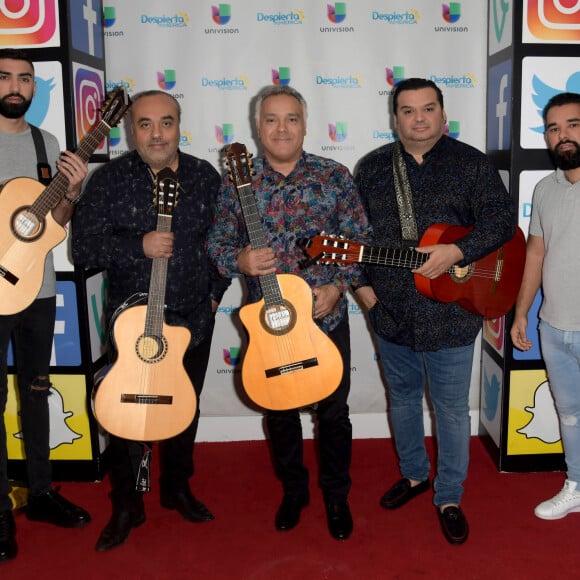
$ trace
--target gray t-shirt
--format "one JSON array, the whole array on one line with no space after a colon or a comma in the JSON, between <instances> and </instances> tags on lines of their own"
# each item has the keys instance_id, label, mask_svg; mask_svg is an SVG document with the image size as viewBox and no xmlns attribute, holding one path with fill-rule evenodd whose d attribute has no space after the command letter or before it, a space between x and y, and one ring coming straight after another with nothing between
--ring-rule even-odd
<instances>
[{"instance_id":1,"label":"gray t-shirt","mask_svg":"<svg viewBox=\"0 0 580 580\"><path fill-rule=\"evenodd\" d=\"M28 128L24 131L16 134L0 132L0 182L4 183L10 179L20 177L29 177L38 180L36 152L30 129ZM53 297L56 293L56 279L53 261L53 251L49 252L45 261L43 282L37 298ZM44 140L48 161L51 165L53 177L56 172L55 164L60 153L60 149L57 139L51 134L41 129Z\"/></svg>"},{"instance_id":2,"label":"gray t-shirt","mask_svg":"<svg viewBox=\"0 0 580 580\"><path fill-rule=\"evenodd\" d=\"M559 330L580 331L580 309L578 303L580 288L580 194L580 181L573 184L568 182L562 170L558 169L538 182L535 188L532 201L532 210L529 233L544 239L545 254L542 273L543 301L539 314L541 319Z\"/></svg>"}]
</instances>

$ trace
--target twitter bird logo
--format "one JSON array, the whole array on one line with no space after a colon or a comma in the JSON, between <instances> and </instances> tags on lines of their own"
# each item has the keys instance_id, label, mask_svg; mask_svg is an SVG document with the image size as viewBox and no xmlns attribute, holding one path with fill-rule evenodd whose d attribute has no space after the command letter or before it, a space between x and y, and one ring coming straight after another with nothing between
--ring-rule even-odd
<instances>
[{"instance_id":1,"label":"twitter bird logo","mask_svg":"<svg viewBox=\"0 0 580 580\"><path fill-rule=\"evenodd\" d=\"M550 98L562 92L571 92L580 93L580 70L579 72L575 72L567 79L565 89L555 88L542 81L537 75L533 75L532 82L533 92L532 99L534 104L538 107L537 112L541 119L543 110ZM529 129L542 134L544 133L544 126L542 125L536 127L532 127Z\"/></svg>"},{"instance_id":2,"label":"twitter bird logo","mask_svg":"<svg viewBox=\"0 0 580 580\"><path fill-rule=\"evenodd\" d=\"M49 109L51 92L55 88L54 77L46 80L36 76L36 91L30 107L25 116L26 121L31 124L40 127L45 119Z\"/></svg>"}]
</instances>

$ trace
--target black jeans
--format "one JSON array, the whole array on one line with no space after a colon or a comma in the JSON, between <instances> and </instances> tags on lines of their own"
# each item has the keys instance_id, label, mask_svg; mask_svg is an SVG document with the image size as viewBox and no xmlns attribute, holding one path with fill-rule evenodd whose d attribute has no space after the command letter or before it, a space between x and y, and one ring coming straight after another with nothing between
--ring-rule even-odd
<instances>
[{"instance_id":1,"label":"black jeans","mask_svg":"<svg viewBox=\"0 0 580 580\"><path fill-rule=\"evenodd\" d=\"M195 347L187 350L184 359L184 367L195 388L198 404L195 416L189 427L179 435L160 442L159 446L161 471L160 490L167 493L178 492L189 488L188 479L194 475L193 451L200 413L200 399L209 360L211 345L211 334L210 337ZM109 445L106 452L108 457L112 487L111 498L114 510L123 511L143 511L143 494L136 489L137 476L144 449L143 443L124 439L111 435Z\"/></svg>"},{"instance_id":2,"label":"black jeans","mask_svg":"<svg viewBox=\"0 0 580 580\"><path fill-rule=\"evenodd\" d=\"M332 331L328 334L340 351L344 367L342 379L336 391L314 406L318 427L318 438L320 462L319 471L319 484L323 492L325 501L335 503L346 501L351 486L350 469L352 450L352 429L347 401L350 389L350 335L348 319L345 315L344 320ZM275 471L282 482L284 494L294 496L306 500L309 496L309 482L308 471L303 462L303 437L299 410L268 411L265 416L273 453Z\"/></svg>"},{"instance_id":3,"label":"black jeans","mask_svg":"<svg viewBox=\"0 0 580 580\"><path fill-rule=\"evenodd\" d=\"M50 384L46 381L39 389L33 389L32 385L37 383L36 378L40 376L48 377L51 357L56 311L56 297L36 300L23 311L14 315L0 316L0 419L0 479L0 510L11 509L7 468L7 439L5 425L3 418L7 401L7 354L9 341L12 336L15 364L17 371L17 385L20 402L20 417L26 456L29 491L30 495L38 495L50 491L52 483L52 474L50 461L49 410L48 400Z\"/></svg>"}]
</instances>

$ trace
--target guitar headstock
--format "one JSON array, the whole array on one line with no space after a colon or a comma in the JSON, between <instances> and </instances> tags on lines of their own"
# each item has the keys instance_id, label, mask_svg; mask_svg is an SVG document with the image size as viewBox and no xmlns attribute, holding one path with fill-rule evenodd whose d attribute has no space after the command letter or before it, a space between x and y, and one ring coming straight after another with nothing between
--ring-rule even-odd
<instances>
[{"instance_id":1,"label":"guitar headstock","mask_svg":"<svg viewBox=\"0 0 580 580\"><path fill-rule=\"evenodd\" d=\"M321 234L313 236L305 241L302 245L304 251L313 262L322 263L354 263L358 262L362 244L345 239L337 236Z\"/></svg>"},{"instance_id":2,"label":"guitar headstock","mask_svg":"<svg viewBox=\"0 0 580 580\"><path fill-rule=\"evenodd\" d=\"M167 167L159 171L156 176L154 184L155 190L154 205L156 205L158 215L164 215L168 216L172 215L175 206L177 202L178 189L179 185L177 180L177 176L173 170Z\"/></svg>"},{"instance_id":3,"label":"guitar headstock","mask_svg":"<svg viewBox=\"0 0 580 580\"><path fill-rule=\"evenodd\" d=\"M229 175L234 184L238 187L245 185L251 184L251 178L253 174L253 168L251 160L252 154L248 152L245 145L236 142L227 147L226 152L226 158L225 162L228 168Z\"/></svg>"},{"instance_id":4,"label":"guitar headstock","mask_svg":"<svg viewBox=\"0 0 580 580\"><path fill-rule=\"evenodd\" d=\"M100 110L101 114L101 121L104 121L110 128L118 124L132 104L131 100L128 95L126 89L123 85L119 85L110 93L108 95Z\"/></svg>"}]
</instances>

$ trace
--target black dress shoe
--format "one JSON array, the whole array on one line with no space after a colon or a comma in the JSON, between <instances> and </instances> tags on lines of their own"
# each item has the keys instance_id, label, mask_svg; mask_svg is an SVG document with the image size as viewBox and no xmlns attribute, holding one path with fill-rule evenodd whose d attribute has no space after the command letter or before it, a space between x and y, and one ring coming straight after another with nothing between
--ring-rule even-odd
<instances>
[{"instance_id":1,"label":"black dress shoe","mask_svg":"<svg viewBox=\"0 0 580 580\"><path fill-rule=\"evenodd\" d=\"M12 511L8 510L0 512L0 562L10 560L16 557L18 549L15 537L16 529Z\"/></svg>"},{"instance_id":2,"label":"black dress shoe","mask_svg":"<svg viewBox=\"0 0 580 580\"><path fill-rule=\"evenodd\" d=\"M205 522L213 520L214 516L204 504L196 498L188 490L174 493L161 493L161 504L163 508L177 510L183 518L191 522Z\"/></svg>"},{"instance_id":3,"label":"black dress shoe","mask_svg":"<svg viewBox=\"0 0 580 580\"><path fill-rule=\"evenodd\" d=\"M283 499L275 516L275 526L278 531L287 531L292 529L299 523L301 510L309 503L308 499L302 498L296 496L284 495Z\"/></svg>"},{"instance_id":4,"label":"black dress shoe","mask_svg":"<svg viewBox=\"0 0 580 580\"><path fill-rule=\"evenodd\" d=\"M350 510L348 505L345 501L340 503L326 503L326 511L328 527L330 533L332 537L338 540L344 540L348 538L352 532L353 528L353 522Z\"/></svg>"},{"instance_id":5,"label":"black dress shoe","mask_svg":"<svg viewBox=\"0 0 580 580\"><path fill-rule=\"evenodd\" d=\"M59 494L57 490L51 490L41 495L35 496L29 496L26 511L27 519L34 521L46 522L60 527L73 528L80 527L88 523L91 519L89 514L83 509L69 501Z\"/></svg>"},{"instance_id":6,"label":"black dress shoe","mask_svg":"<svg viewBox=\"0 0 580 580\"><path fill-rule=\"evenodd\" d=\"M146 518L144 511L122 511L114 510L111 518L101 533L95 547L96 551L106 551L121 545L126 542L132 529L138 527L144 523Z\"/></svg>"},{"instance_id":7,"label":"black dress shoe","mask_svg":"<svg viewBox=\"0 0 580 580\"><path fill-rule=\"evenodd\" d=\"M410 480L406 478L403 478L393 485L383 496L380 501L380 505L386 509L395 509L403 505L418 495L428 490L430 486L429 479L421 482L414 486L411 486Z\"/></svg>"},{"instance_id":8,"label":"black dress shoe","mask_svg":"<svg viewBox=\"0 0 580 580\"><path fill-rule=\"evenodd\" d=\"M464 543L468 536L469 530L466 518L459 506L448 506L442 512L438 507L437 509L443 533L448 542L456 545Z\"/></svg>"}]
</instances>

